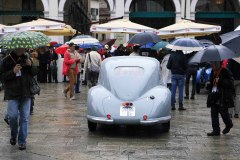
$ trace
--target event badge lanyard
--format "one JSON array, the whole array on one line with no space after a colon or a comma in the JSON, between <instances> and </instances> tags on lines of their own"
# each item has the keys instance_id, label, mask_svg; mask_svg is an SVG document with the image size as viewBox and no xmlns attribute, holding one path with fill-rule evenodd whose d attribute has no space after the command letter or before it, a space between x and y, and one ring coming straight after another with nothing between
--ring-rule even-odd
<instances>
[{"instance_id":1,"label":"event badge lanyard","mask_svg":"<svg viewBox=\"0 0 240 160\"><path fill-rule=\"evenodd\" d=\"M20 77L22 75L21 72L22 71L20 71L16 73L16 77ZM13 58L11 55L12 54L9 55L11 59L12 59L15 64L17 64L17 63ZM19 59L20 59L20 58L19 57Z\"/></svg>"},{"instance_id":2,"label":"event badge lanyard","mask_svg":"<svg viewBox=\"0 0 240 160\"><path fill-rule=\"evenodd\" d=\"M214 78L213 85L212 92L217 92L217 83L219 78L220 72L221 74L222 66L218 71Z\"/></svg>"}]
</instances>

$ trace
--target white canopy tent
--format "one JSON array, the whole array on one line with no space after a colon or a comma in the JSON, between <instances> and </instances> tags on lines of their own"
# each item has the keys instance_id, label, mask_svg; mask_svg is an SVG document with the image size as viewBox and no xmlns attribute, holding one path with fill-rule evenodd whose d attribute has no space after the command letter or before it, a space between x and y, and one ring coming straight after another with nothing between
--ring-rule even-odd
<instances>
[{"instance_id":1,"label":"white canopy tent","mask_svg":"<svg viewBox=\"0 0 240 160\"><path fill-rule=\"evenodd\" d=\"M157 33L163 39L179 37L185 37L202 36L209 35L213 33L217 33L221 31L221 26L213 25L198 23L193 22L189 20L179 20L178 22L174 24L163 28L158 30Z\"/></svg>"},{"instance_id":2,"label":"white canopy tent","mask_svg":"<svg viewBox=\"0 0 240 160\"><path fill-rule=\"evenodd\" d=\"M118 20L110 21L110 22L102 24L95 25L95 24L91 26L90 30L91 32L100 33L130 33L134 34L144 32L153 32L157 31L153 28L152 28L142 25L135 23L132 22L126 19L120 19Z\"/></svg>"},{"instance_id":3,"label":"white canopy tent","mask_svg":"<svg viewBox=\"0 0 240 160\"><path fill-rule=\"evenodd\" d=\"M17 24L17 25L10 26L4 27L4 32L6 33L10 32L23 31L30 30L34 31L38 31L53 30L64 29L64 28L66 24L58 22L42 19L37 19L39 20L34 20L29 22Z\"/></svg>"}]
</instances>

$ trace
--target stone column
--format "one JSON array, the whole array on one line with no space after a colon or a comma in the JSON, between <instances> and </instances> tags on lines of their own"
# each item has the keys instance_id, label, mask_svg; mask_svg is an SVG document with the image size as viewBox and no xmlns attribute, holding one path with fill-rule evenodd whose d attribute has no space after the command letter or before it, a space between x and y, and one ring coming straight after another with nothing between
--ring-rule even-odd
<instances>
[{"instance_id":1,"label":"stone column","mask_svg":"<svg viewBox=\"0 0 240 160\"><path fill-rule=\"evenodd\" d=\"M59 9L58 4L58 0L49 0L49 18L56 19L58 19L58 7Z\"/></svg>"},{"instance_id":2,"label":"stone column","mask_svg":"<svg viewBox=\"0 0 240 160\"><path fill-rule=\"evenodd\" d=\"M184 16L186 15L185 12L186 14L185 10L186 12L185 8L186 4L186 0L181 0L181 18L187 18Z\"/></svg>"},{"instance_id":3,"label":"stone column","mask_svg":"<svg viewBox=\"0 0 240 160\"><path fill-rule=\"evenodd\" d=\"M190 19L191 17L191 5L190 0L186 0L186 8L185 9L186 19Z\"/></svg>"},{"instance_id":4,"label":"stone column","mask_svg":"<svg viewBox=\"0 0 240 160\"><path fill-rule=\"evenodd\" d=\"M48 18L54 19L57 20L63 20L63 15L64 14L60 14L62 17L59 17L59 12L58 0L49 0L49 13ZM64 37L62 36L48 36L50 37L52 41L57 41L59 43L64 43Z\"/></svg>"},{"instance_id":5,"label":"stone column","mask_svg":"<svg viewBox=\"0 0 240 160\"><path fill-rule=\"evenodd\" d=\"M59 11L58 14L58 20L64 21L64 12Z\"/></svg>"},{"instance_id":6,"label":"stone column","mask_svg":"<svg viewBox=\"0 0 240 160\"><path fill-rule=\"evenodd\" d=\"M182 18L181 13L182 12L178 12L174 13L176 14L176 22Z\"/></svg>"},{"instance_id":7,"label":"stone column","mask_svg":"<svg viewBox=\"0 0 240 160\"><path fill-rule=\"evenodd\" d=\"M195 20L195 13L197 12L191 12L190 14L190 18L191 20Z\"/></svg>"}]
</instances>

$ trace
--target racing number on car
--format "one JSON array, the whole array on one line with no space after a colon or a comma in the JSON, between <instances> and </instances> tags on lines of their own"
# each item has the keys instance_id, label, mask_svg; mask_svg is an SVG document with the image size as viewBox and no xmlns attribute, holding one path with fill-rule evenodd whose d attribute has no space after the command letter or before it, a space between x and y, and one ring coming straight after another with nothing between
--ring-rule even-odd
<instances>
[{"instance_id":1,"label":"racing number on car","mask_svg":"<svg viewBox=\"0 0 240 160\"><path fill-rule=\"evenodd\" d=\"M121 106L120 109L120 116L127 116L131 117L135 116L135 107L127 107Z\"/></svg>"}]
</instances>

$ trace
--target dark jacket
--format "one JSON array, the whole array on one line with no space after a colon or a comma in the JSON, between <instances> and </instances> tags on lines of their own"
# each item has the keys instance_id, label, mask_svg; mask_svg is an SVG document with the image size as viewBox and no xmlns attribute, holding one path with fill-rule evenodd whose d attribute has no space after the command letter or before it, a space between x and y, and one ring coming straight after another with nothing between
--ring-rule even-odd
<instances>
[{"instance_id":1,"label":"dark jacket","mask_svg":"<svg viewBox=\"0 0 240 160\"><path fill-rule=\"evenodd\" d=\"M187 67L187 62L186 58L183 53L184 52L178 51L174 52L172 52L169 59L167 66L168 69L171 70L172 74L175 74L184 75L186 71Z\"/></svg>"},{"instance_id":2,"label":"dark jacket","mask_svg":"<svg viewBox=\"0 0 240 160\"><path fill-rule=\"evenodd\" d=\"M48 64L50 65L52 61L54 61L58 60L58 57L57 52L56 54L54 50L51 54L51 51L49 51L48 53L47 51L48 59ZM56 66L56 63L55 64Z\"/></svg>"},{"instance_id":3,"label":"dark jacket","mask_svg":"<svg viewBox=\"0 0 240 160\"><path fill-rule=\"evenodd\" d=\"M229 108L234 107L234 97L235 95L234 82L231 74L227 69L223 68L222 69L219 75L219 79L217 85L217 87L218 91L213 95L212 90L212 89L214 85L214 74L213 72L211 73L209 91L209 96L211 96L213 97L208 97L207 106L210 107L215 104L219 104L222 108L223 107Z\"/></svg>"},{"instance_id":4,"label":"dark jacket","mask_svg":"<svg viewBox=\"0 0 240 160\"><path fill-rule=\"evenodd\" d=\"M37 68L34 66L26 66L25 64L25 60L23 57L19 57L14 53L12 53L4 58L0 67L0 76L4 84L5 88L5 99L8 100L16 99L26 97L31 97L30 88L30 82L31 78L37 74ZM21 76L15 76L17 75L13 72L14 66L15 68L16 63L22 65L21 74Z\"/></svg>"}]
</instances>

